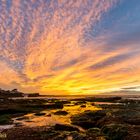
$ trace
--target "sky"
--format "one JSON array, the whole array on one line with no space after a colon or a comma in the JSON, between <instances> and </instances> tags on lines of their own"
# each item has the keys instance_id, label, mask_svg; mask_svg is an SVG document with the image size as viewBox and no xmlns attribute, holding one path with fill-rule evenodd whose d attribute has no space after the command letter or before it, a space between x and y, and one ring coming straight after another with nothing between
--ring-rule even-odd
<instances>
[{"instance_id":1,"label":"sky","mask_svg":"<svg viewBox=\"0 0 140 140\"><path fill-rule=\"evenodd\" d=\"M0 88L9 89L16 88L23 92L38 92L42 94L51 94L55 95L60 94L72 95L83 94L91 94L116 91L125 90L136 91L140 91L140 0L0 0Z\"/></svg>"}]
</instances>

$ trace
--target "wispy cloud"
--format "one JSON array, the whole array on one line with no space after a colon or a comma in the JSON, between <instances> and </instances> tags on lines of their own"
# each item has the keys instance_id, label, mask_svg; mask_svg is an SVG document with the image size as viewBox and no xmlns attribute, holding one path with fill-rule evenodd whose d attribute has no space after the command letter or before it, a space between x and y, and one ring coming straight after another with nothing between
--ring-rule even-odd
<instances>
[{"instance_id":1,"label":"wispy cloud","mask_svg":"<svg viewBox=\"0 0 140 140\"><path fill-rule=\"evenodd\" d=\"M138 45L139 43L139 37L138 39L139 32L136 28L127 32L128 28L124 28L124 31L122 30L124 26L123 22L131 24L125 26L127 27L134 27L130 21L125 19L129 17L127 8L124 9L123 16L117 15L117 10L119 14L119 7L123 7L126 1L122 2L119 0L72 0L18 0L15 1L10 0L6 1L0 1L0 68L0 85L3 87L16 87L23 91L37 91L43 93L69 93L67 94L80 93L89 92L119 88L126 85L132 81L137 81L139 77L140 61L138 57L140 53ZM116 13L116 19L112 18L113 13ZM135 84L139 84L139 82L134 82L129 85ZM128 5L128 9L135 7ZM134 75L129 79L130 74ZM119 22L115 23L119 18ZM3 86L6 82L7 86Z\"/></svg>"}]
</instances>

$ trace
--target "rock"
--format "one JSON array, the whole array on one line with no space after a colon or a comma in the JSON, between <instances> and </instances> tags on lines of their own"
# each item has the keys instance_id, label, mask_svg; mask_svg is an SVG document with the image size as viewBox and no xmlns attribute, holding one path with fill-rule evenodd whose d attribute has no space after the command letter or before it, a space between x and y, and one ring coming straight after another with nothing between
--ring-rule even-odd
<instances>
[{"instance_id":1,"label":"rock","mask_svg":"<svg viewBox=\"0 0 140 140\"><path fill-rule=\"evenodd\" d=\"M28 117L25 116L21 117L15 119L17 120L28 120L30 118Z\"/></svg>"},{"instance_id":2,"label":"rock","mask_svg":"<svg viewBox=\"0 0 140 140\"><path fill-rule=\"evenodd\" d=\"M101 130L98 128L92 128L88 129L86 133L89 134L100 135L101 134Z\"/></svg>"},{"instance_id":3,"label":"rock","mask_svg":"<svg viewBox=\"0 0 140 140\"><path fill-rule=\"evenodd\" d=\"M46 116L51 117L51 114L47 114Z\"/></svg>"},{"instance_id":4,"label":"rock","mask_svg":"<svg viewBox=\"0 0 140 140\"><path fill-rule=\"evenodd\" d=\"M127 136L128 132L126 127L124 126L126 125L118 124L108 124L110 125L106 125L100 130L105 134L112 140L122 140Z\"/></svg>"},{"instance_id":5,"label":"rock","mask_svg":"<svg viewBox=\"0 0 140 140\"><path fill-rule=\"evenodd\" d=\"M47 113L36 113L33 115L38 116L43 116Z\"/></svg>"},{"instance_id":6,"label":"rock","mask_svg":"<svg viewBox=\"0 0 140 140\"><path fill-rule=\"evenodd\" d=\"M7 139L5 140L54 140L54 138L59 135L60 135L60 133L56 131L52 128L40 127L16 127L14 128L5 130L6 135L7 133Z\"/></svg>"},{"instance_id":7,"label":"rock","mask_svg":"<svg viewBox=\"0 0 140 140\"><path fill-rule=\"evenodd\" d=\"M82 105L79 107L85 108L86 106L87 105Z\"/></svg>"},{"instance_id":8,"label":"rock","mask_svg":"<svg viewBox=\"0 0 140 140\"><path fill-rule=\"evenodd\" d=\"M78 131L80 130L76 127L70 125L64 124L55 124L54 129L54 130L59 131Z\"/></svg>"},{"instance_id":9,"label":"rock","mask_svg":"<svg viewBox=\"0 0 140 140\"><path fill-rule=\"evenodd\" d=\"M98 111L86 111L83 113L76 115L72 116L71 118L72 124L80 126L86 129L91 128L96 126L97 121L106 116L106 112L104 110L100 110Z\"/></svg>"},{"instance_id":10,"label":"rock","mask_svg":"<svg viewBox=\"0 0 140 140\"><path fill-rule=\"evenodd\" d=\"M95 121L87 120L83 121L72 122L72 124L80 126L85 129L88 129L94 127L96 123Z\"/></svg>"},{"instance_id":11,"label":"rock","mask_svg":"<svg viewBox=\"0 0 140 140\"><path fill-rule=\"evenodd\" d=\"M62 109L63 107L63 103L59 102L61 103L57 102L59 103L50 103L45 105L44 104L45 108L52 109Z\"/></svg>"},{"instance_id":12,"label":"rock","mask_svg":"<svg viewBox=\"0 0 140 140\"><path fill-rule=\"evenodd\" d=\"M7 115L0 115L0 125L11 124L12 124L13 121L11 120L11 116Z\"/></svg>"},{"instance_id":13,"label":"rock","mask_svg":"<svg viewBox=\"0 0 140 140\"><path fill-rule=\"evenodd\" d=\"M56 115L67 115L69 113L66 111L57 111L53 114Z\"/></svg>"},{"instance_id":14,"label":"rock","mask_svg":"<svg viewBox=\"0 0 140 140\"><path fill-rule=\"evenodd\" d=\"M77 101L76 100L75 105L79 105L84 104L87 102L83 100L84 101L80 100L82 101Z\"/></svg>"},{"instance_id":15,"label":"rock","mask_svg":"<svg viewBox=\"0 0 140 140\"><path fill-rule=\"evenodd\" d=\"M70 136L72 136L72 139L75 140L86 140L86 134L77 132L78 131L74 131L70 133Z\"/></svg>"},{"instance_id":16,"label":"rock","mask_svg":"<svg viewBox=\"0 0 140 140\"><path fill-rule=\"evenodd\" d=\"M134 119L129 119L125 120L125 122L130 124L133 125L140 125L140 118L132 118Z\"/></svg>"},{"instance_id":17,"label":"rock","mask_svg":"<svg viewBox=\"0 0 140 140\"><path fill-rule=\"evenodd\" d=\"M20 127L24 125L21 123L15 123L16 128L17 127Z\"/></svg>"}]
</instances>

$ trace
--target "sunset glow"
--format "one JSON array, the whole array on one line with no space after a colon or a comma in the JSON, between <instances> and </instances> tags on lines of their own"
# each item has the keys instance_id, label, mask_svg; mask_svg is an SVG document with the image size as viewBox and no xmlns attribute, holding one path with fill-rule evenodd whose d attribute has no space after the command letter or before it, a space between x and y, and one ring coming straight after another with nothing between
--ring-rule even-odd
<instances>
[{"instance_id":1,"label":"sunset glow","mask_svg":"<svg viewBox=\"0 0 140 140\"><path fill-rule=\"evenodd\" d=\"M123 89L140 91L140 13L139 15L140 7L140 0L135 0L131 1L125 0L12 0L0 0L0 88L8 89L17 88L24 92L38 92L42 94L51 94L55 95L60 94L72 95L83 94L94 94L112 91L118 91Z\"/></svg>"}]
</instances>

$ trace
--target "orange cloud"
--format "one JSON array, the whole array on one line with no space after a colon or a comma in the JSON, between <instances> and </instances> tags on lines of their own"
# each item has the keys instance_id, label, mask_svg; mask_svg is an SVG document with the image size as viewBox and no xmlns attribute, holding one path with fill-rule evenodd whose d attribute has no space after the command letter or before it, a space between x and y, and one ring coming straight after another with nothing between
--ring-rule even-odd
<instances>
[{"instance_id":1,"label":"orange cloud","mask_svg":"<svg viewBox=\"0 0 140 140\"><path fill-rule=\"evenodd\" d=\"M36 92L40 92L44 94L90 94L96 92L100 92L119 89L123 86L134 84L139 84L139 82L132 82L138 80L139 76L139 70L140 62L137 55L131 55L132 48L126 42L127 48L120 47L110 51L109 54L106 50L111 46L106 46L106 36L101 36L93 41L86 42L84 36L85 32L90 30L91 25L95 31L96 28L96 23L99 22L104 14L117 4L118 0L107 0L109 1L101 0L77 0L65 1L61 0L55 1L47 1L45 2L41 0L35 1L26 1L18 0L12 2L8 8L5 2L2 2L2 7L3 11L0 15L1 17L0 36L0 66L3 68L0 72L0 83L4 84L7 83L7 87L15 86L21 90L27 92L35 91ZM131 78L127 79L132 73L133 75ZM133 60L133 64L128 63ZM8 78L8 83L6 82Z\"/></svg>"}]
</instances>

